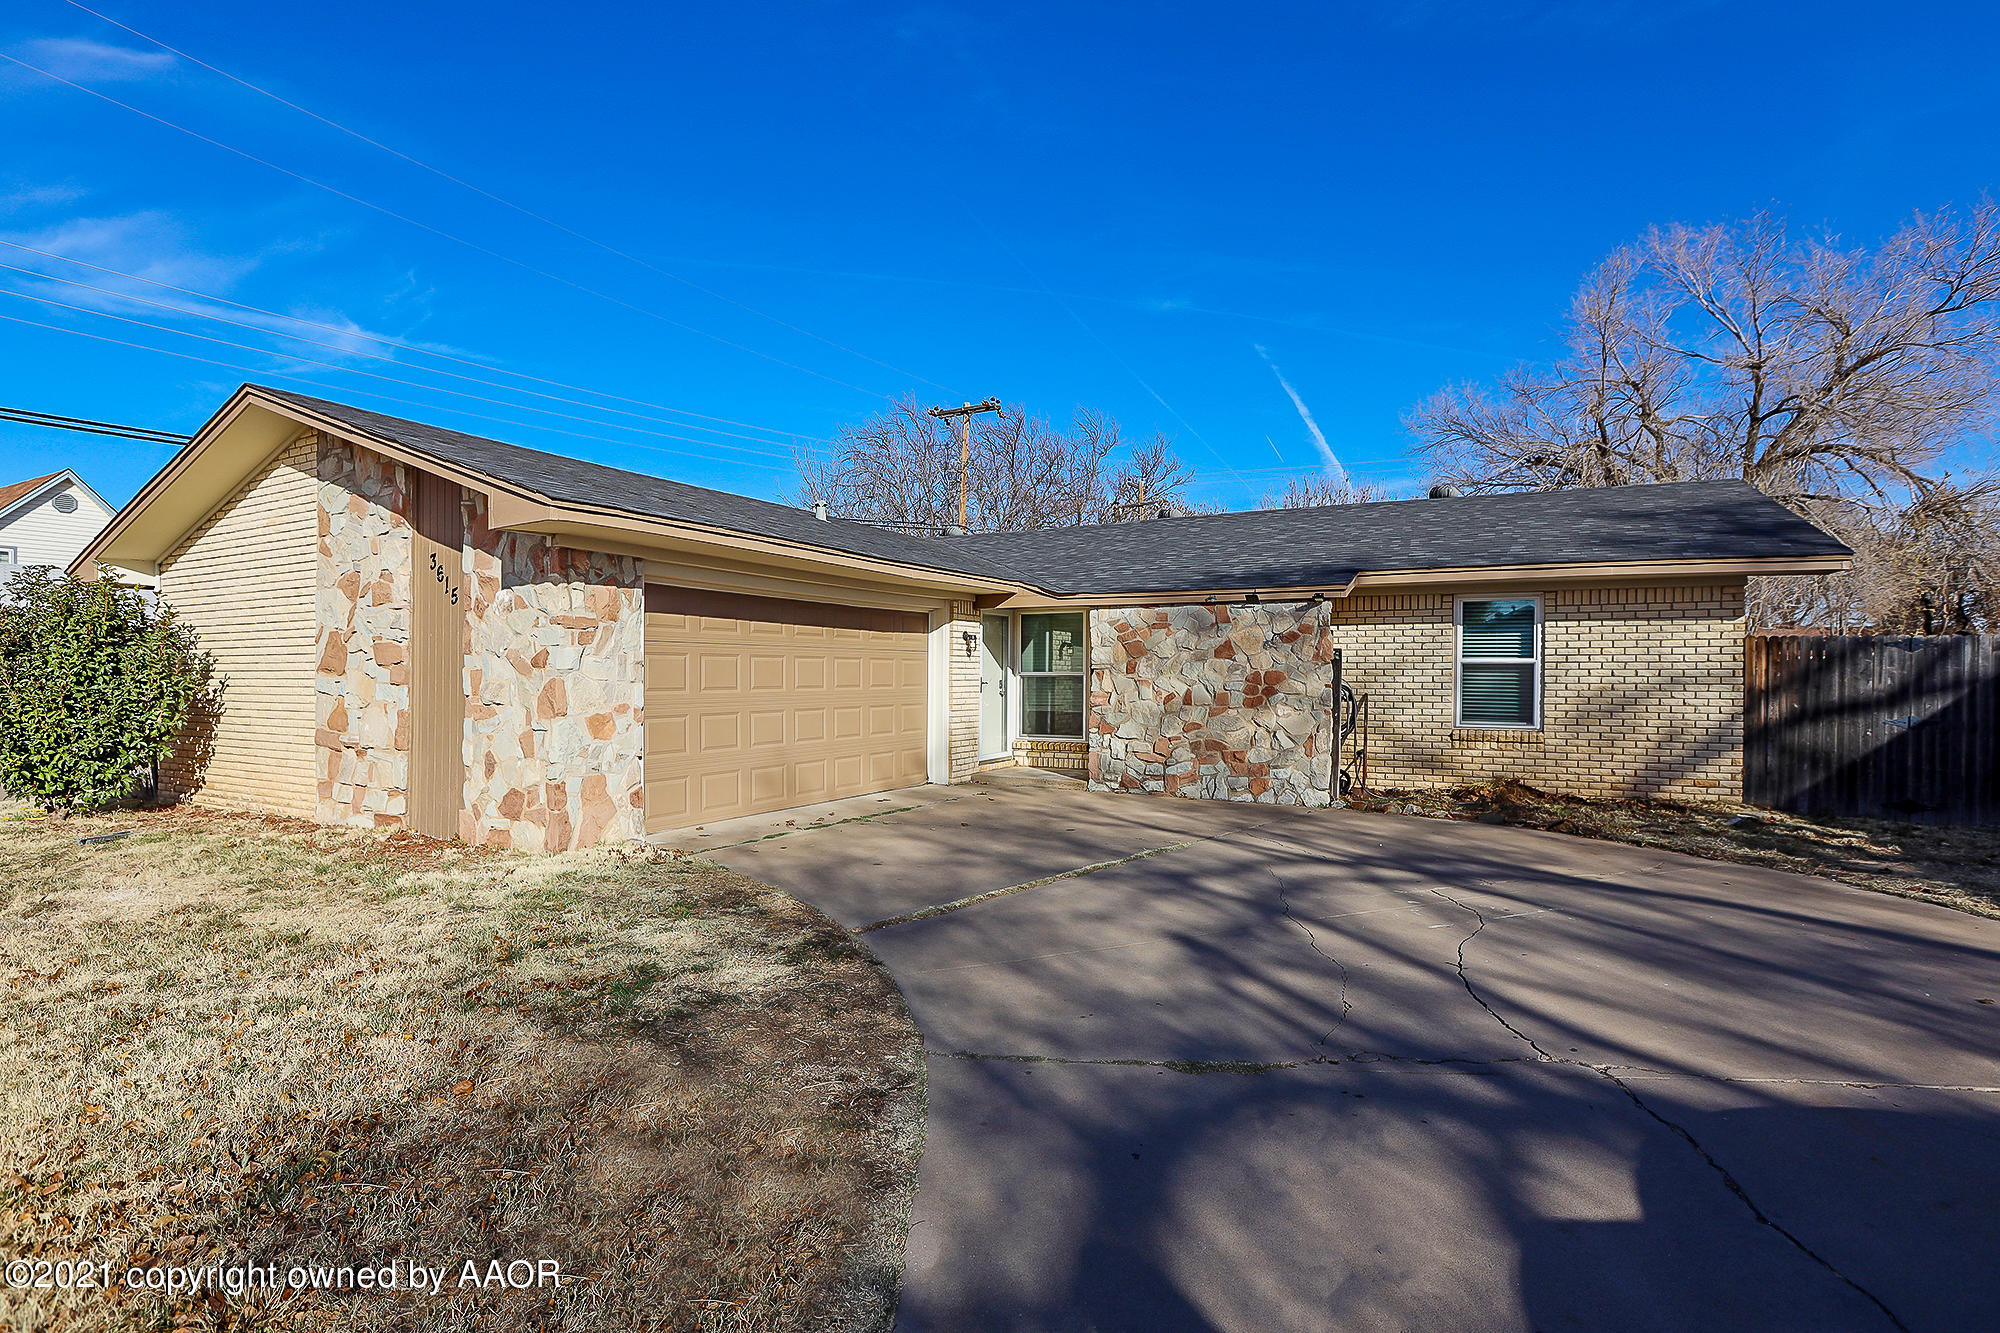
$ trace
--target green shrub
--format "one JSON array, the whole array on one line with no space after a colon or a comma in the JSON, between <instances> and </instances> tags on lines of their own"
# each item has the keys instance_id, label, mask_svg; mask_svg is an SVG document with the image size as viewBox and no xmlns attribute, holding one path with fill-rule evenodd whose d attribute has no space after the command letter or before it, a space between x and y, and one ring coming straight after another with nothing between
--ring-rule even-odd
<instances>
[{"instance_id":1,"label":"green shrub","mask_svg":"<svg viewBox=\"0 0 2000 1333\"><path fill-rule=\"evenodd\" d=\"M166 757L194 707L213 703L213 658L199 650L195 632L140 593L107 581L89 582L40 566L17 573L0 596L0 786L51 811L97 810L131 795L142 785L149 767Z\"/></svg>"}]
</instances>

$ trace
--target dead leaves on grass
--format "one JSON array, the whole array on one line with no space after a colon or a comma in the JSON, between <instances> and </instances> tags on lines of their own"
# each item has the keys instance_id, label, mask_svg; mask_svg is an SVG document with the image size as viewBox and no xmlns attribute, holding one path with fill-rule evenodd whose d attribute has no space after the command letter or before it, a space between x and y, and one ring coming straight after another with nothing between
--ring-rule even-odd
<instances>
[{"instance_id":1,"label":"dead leaves on grass","mask_svg":"<svg viewBox=\"0 0 2000 1333\"><path fill-rule=\"evenodd\" d=\"M1735 804L1687 805L1667 801L1593 800L1545 792L1517 781L1504 781L1439 790L1355 792L1350 805L1365 810L1507 824L1686 853L1711 859L1815 875L1868 889L1953 907L1976 915L2000 917L2000 829L1917 825L1858 819L1813 819Z\"/></svg>"},{"instance_id":2,"label":"dead leaves on grass","mask_svg":"<svg viewBox=\"0 0 2000 1333\"><path fill-rule=\"evenodd\" d=\"M879 1314L901 1239L891 1205L910 1188L921 1108L921 1053L893 985L837 929L794 901L709 865L648 853L528 859L475 857L392 838L356 857L351 836L281 821L198 815L184 826L157 820L116 854L172 875L196 865L207 878L138 920L95 917L58 893L55 912L0 922L0 1016L26 1040L0 1053L0 1092L33 1109L0 1144L0 1249L129 1263L552 1257L589 1279L561 1291L434 1301L340 1296L166 1304L136 1300L123 1315L71 1304L51 1313L48 1326L413 1327L820 1326L836 1313ZM340 912L297 929L231 903L251 877L293 917L337 900ZM97 881L98 848L62 852ZM17 906L32 886L0 880Z\"/></svg>"}]
</instances>

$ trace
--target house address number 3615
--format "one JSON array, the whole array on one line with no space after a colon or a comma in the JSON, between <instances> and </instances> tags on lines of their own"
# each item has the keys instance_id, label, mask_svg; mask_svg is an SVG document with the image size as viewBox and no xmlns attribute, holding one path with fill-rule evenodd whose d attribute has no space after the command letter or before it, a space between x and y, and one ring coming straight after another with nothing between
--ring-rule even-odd
<instances>
[{"instance_id":1,"label":"house address number 3615","mask_svg":"<svg viewBox=\"0 0 2000 1333\"><path fill-rule=\"evenodd\" d=\"M459 584L450 577L448 569L437 553L433 552L429 556L429 564L435 580L444 586L452 603L456 605L460 601Z\"/></svg>"}]
</instances>

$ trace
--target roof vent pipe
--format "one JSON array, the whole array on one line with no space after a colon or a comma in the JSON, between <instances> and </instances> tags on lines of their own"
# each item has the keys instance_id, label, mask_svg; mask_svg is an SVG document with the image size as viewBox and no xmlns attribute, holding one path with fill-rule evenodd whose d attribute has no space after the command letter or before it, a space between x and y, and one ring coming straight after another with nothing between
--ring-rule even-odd
<instances>
[{"instance_id":1,"label":"roof vent pipe","mask_svg":"<svg viewBox=\"0 0 2000 1333\"><path fill-rule=\"evenodd\" d=\"M817 520L823 522L828 521L829 517L828 506L824 500L816 500L812 506L813 517Z\"/></svg>"},{"instance_id":2,"label":"roof vent pipe","mask_svg":"<svg viewBox=\"0 0 2000 1333\"><path fill-rule=\"evenodd\" d=\"M1462 492L1455 485L1440 483L1430 488L1429 499L1461 498Z\"/></svg>"}]
</instances>

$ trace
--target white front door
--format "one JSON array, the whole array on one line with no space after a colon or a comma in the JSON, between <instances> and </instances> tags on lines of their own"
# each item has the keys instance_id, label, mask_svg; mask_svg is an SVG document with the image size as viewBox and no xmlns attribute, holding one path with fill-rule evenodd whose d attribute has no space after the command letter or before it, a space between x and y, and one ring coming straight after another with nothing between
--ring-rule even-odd
<instances>
[{"instance_id":1,"label":"white front door","mask_svg":"<svg viewBox=\"0 0 2000 1333\"><path fill-rule=\"evenodd\" d=\"M985 615L981 622L980 727L979 756L983 759L1002 757L1011 752L1007 731L1008 711L1007 687L1009 651L1009 617L1002 615Z\"/></svg>"}]
</instances>

